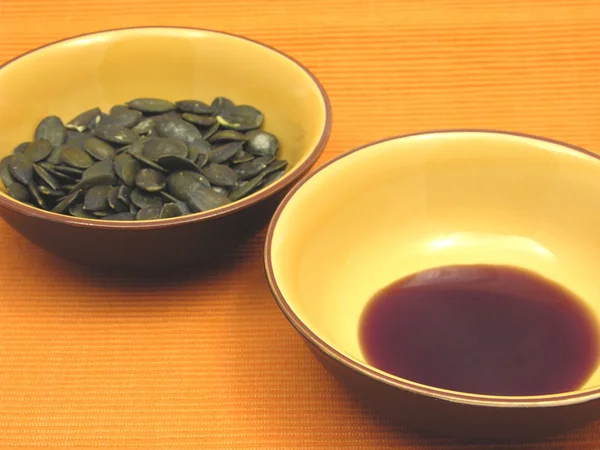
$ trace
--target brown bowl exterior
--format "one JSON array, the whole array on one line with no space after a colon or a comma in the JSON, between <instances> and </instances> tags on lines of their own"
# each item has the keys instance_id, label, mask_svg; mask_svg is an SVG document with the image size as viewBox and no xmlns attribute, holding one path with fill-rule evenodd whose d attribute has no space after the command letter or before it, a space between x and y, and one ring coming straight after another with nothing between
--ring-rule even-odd
<instances>
[{"instance_id":1,"label":"brown bowl exterior","mask_svg":"<svg viewBox=\"0 0 600 450\"><path fill-rule=\"evenodd\" d=\"M265 115L264 129L276 135L280 142L280 157L289 161L287 173L271 185L243 199L217 209L177 218L140 222L114 222L76 218L40 210L18 202L8 196L4 187L0 185L0 215L14 229L39 246L56 255L82 264L115 268L167 268L220 257L266 224L285 192L299 180L318 159L328 140L331 124L331 108L325 91L311 72L292 58L266 45L238 36L209 30L165 27L141 27L100 32L68 39L48 45L17 58L0 67L0 159L9 154L19 142L31 140L36 124L46 115L58 115L65 123L80 112L95 106L108 110L111 106L139 97L159 97L175 100L194 98L209 102L216 96L226 96L238 104L250 104L260 109Z\"/></svg>"}]
</instances>

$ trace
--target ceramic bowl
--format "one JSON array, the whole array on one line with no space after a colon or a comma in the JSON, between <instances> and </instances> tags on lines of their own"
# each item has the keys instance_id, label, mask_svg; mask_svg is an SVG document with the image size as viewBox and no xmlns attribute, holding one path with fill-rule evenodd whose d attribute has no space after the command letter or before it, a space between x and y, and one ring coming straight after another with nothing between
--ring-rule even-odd
<instances>
[{"instance_id":1,"label":"ceramic bowl","mask_svg":"<svg viewBox=\"0 0 600 450\"><path fill-rule=\"evenodd\" d=\"M267 222L284 193L316 162L328 139L331 121L329 102L321 85L307 69L290 57L270 47L248 39L220 32L196 29L154 27L114 30L76 37L48 45L12 60L0 68L0 158L9 154L18 143L32 139L35 126L45 116L54 114L67 121L86 109L98 106L107 111L111 106L139 97L160 97L172 100L194 98L209 102L217 96L227 96L237 103L250 104L262 110L265 116L264 129L276 135L280 141L280 157L289 161L287 174L270 186L244 199L214 210L177 218L143 222L113 222L74 218L37 209L18 202L8 196L3 186L0 191L0 216L19 233L54 254L80 263L123 268L170 267L222 255Z\"/></svg>"},{"instance_id":2,"label":"ceramic bowl","mask_svg":"<svg viewBox=\"0 0 600 450\"><path fill-rule=\"evenodd\" d=\"M493 264L514 266L532 271L563 286L585 302L597 322L600 317L600 287L597 268L600 255L600 160L595 154L570 145L541 138L508 133L481 131L445 131L397 137L368 145L339 156L304 178L284 199L271 222L266 242L265 261L269 284L281 310L325 366L348 385L359 398L408 425L433 432L464 437L505 439L538 437L574 427L600 416L600 369L595 372L577 391L549 395L520 397L481 395L440 389L390 375L368 364L359 343L359 320L366 304L377 291L402 277L432 267L465 264Z\"/></svg>"}]
</instances>

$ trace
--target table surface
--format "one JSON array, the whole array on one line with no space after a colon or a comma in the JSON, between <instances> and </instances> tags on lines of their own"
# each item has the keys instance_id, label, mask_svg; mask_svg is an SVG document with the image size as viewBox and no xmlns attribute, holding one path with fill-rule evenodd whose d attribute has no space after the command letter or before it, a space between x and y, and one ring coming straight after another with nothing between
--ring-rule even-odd
<instances>
[{"instance_id":1,"label":"table surface","mask_svg":"<svg viewBox=\"0 0 600 450\"><path fill-rule=\"evenodd\" d=\"M232 254L223 264L206 272L159 276L153 280L125 275L107 275L84 270L50 256L23 239L0 220L0 369L0 447L97 446L156 448L372 448L393 447L403 449L596 449L600 440L598 423L543 442L515 445L471 444L412 432L387 423L356 403L317 363L275 305L265 281L261 259L264 231ZM0 0L0 63L43 44L69 36L110 28L146 25L166 25L211 28L237 33L265 42L297 58L316 74L329 94L334 116L331 140L319 164L350 148L392 135L442 128L485 128L511 130L550 137L600 151L600 28L599 1L480 0L323 0L281 1L117 0L87 1L65 0Z\"/></svg>"}]
</instances>

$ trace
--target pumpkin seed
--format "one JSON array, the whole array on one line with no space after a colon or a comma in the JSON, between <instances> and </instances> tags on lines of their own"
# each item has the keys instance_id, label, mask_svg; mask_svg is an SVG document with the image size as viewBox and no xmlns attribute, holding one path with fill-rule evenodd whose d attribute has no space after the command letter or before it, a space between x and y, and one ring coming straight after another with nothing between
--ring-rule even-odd
<instances>
[{"instance_id":1,"label":"pumpkin seed","mask_svg":"<svg viewBox=\"0 0 600 450\"><path fill-rule=\"evenodd\" d=\"M151 160L141 153L133 152L129 152L132 156L143 164L149 167L161 172L168 173L168 170L167 170L158 164Z\"/></svg>"},{"instance_id":2,"label":"pumpkin seed","mask_svg":"<svg viewBox=\"0 0 600 450\"><path fill-rule=\"evenodd\" d=\"M200 168L201 168L206 165L206 164L208 161L208 155L204 154L199 154L196 160L196 166Z\"/></svg>"},{"instance_id":3,"label":"pumpkin seed","mask_svg":"<svg viewBox=\"0 0 600 450\"><path fill-rule=\"evenodd\" d=\"M243 141L247 140L246 135L234 130L222 130L217 132L207 140L212 143L215 142L238 141Z\"/></svg>"},{"instance_id":4,"label":"pumpkin seed","mask_svg":"<svg viewBox=\"0 0 600 450\"><path fill-rule=\"evenodd\" d=\"M73 147L78 148L84 150L84 143L86 139L93 135L89 133L83 133L71 130L67 130L67 137L64 146L69 147Z\"/></svg>"},{"instance_id":5,"label":"pumpkin seed","mask_svg":"<svg viewBox=\"0 0 600 450\"><path fill-rule=\"evenodd\" d=\"M136 217L136 220L155 220L161 218L161 214L162 208L161 206L148 206L139 210Z\"/></svg>"},{"instance_id":6,"label":"pumpkin seed","mask_svg":"<svg viewBox=\"0 0 600 450\"><path fill-rule=\"evenodd\" d=\"M168 112L174 110L176 107L176 105L169 101L161 99L155 98L140 98L132 100L126 103L130 108L140 111L144 113L153 114L158 114Z\"/></svg>"},{"instance_id":7,"label":"pumpkin seed","mask_svg":"<svg viewBox=\"0 0 600 450\"><path fill-rule=\"evenodd\" d=\"M184 100L176 102L176 106L178 110L184 113L190 113L198 115L204 115L211 114L212 110L210 106L203 102L196 100Z\"/></svg>"},{"instance_id":8,"label":"pumpkin seed","mask_svg":"<svg viewBox=\"0 0 600 450\"><path fill-rule=\"evenodd\" d=\"M120 213L110 214L104 216L104 220L119 221L132 221L136 219L136 218L135 214L128 212L118 212Z\"/></svg>"},{"instance_id":9,"label":"pumpkin seed","mask_svg":"<svg viewBox=\"0 0 600 450\"><path fill-rule=\"evenodd\" d=\"M0 179L4 185L7 189L11 185L16 182L16 181L10 171L9 166L9 162L12 158L12 154L0 160Z\"/></svg>"},{"instance_id":10,"label":"pumpkin seed","mask_svg":"<svg viewBox=\"0 0 600 450\"><path fill-rule=\"evenodd\" d=\"M55 190L45 185L38 185L38 189L41 194L47 197L61 198L65 196L67 194L62 190Z\"/></svg>"},{"instance_id":11,"label":"pumpkin seed","mask_svg":"<svg viewBox=\"0 0 600 450\"><path fill-rule=\"evenodd\" d=\"M90 188L86 193L84 197L84 209L89 212L94 212L105 211L109 208L108 201L108 193L111 187L107 185L98 185Z\"/></svg>"},{"instance_id":12,"label":"pumpkin seed","mask_svg":"<svg viewBox=\"0 0 600 450\"><path fill-rule=\"evenodd\" d=\"M94 162L90 155L84 151L77 148L72 147L64 148L60 155L60 160L69 166L76 168L85 169L91 166Z\"/></svg>"},{"instance_id":13,"label":"pumpkin seed","mask_svg":"<svg viewBox=\"0 0 600 450\"><path fill-rule=\"evenodd\" d=\"M197 126L206 127L214 125L218 119L212 116L206 116L189 113L183 113L181 117L185 120Z\"/></svg>"},{"instance_id":14,"label":"pumpkin seed","mask_svg":"<svg viewBox=\"0 0 600 450\"><path fill-rule=\"evenodd\" d=\"M89 154L96 160L104 160L111 159L115 157L116 153L113 147L108 143L102 140L95 137L91 137L86 139L84 143L84 150Z\"/></svg>"},{"instance_id":15,"label":"pumpkin seed","mask_svg":"<svg viewBox=\"0 0 600 450\"><path fill-rule=\"evenodd\" d=\"M220 186L212 186L212 188L211 188L214 192L227 196L230 194L230 190L224 187Z\"/></svg>"},{"instance_id":16,"label":"pumpkin seed","mask_svg":"<svg viewBox=\"0 0 600 450\"><path fill-rule=\"evenodd\" d=\"M95 216L87 212L84 208L84 207L83 203L79 203L69 208L69 214L75 217L90 219L94 219L96 217Z\"/></svg>"},{"instance_id":17,"label":"pumpkin seed","mask_svg":"<svg viewBox=\"0 0 600 450\"><path fill-rule=\"evenodd\" d=\"M10 172L13 177L18 181L27 186L32 180L33 176L33 164L31 160L23 154L15 154L9 157L8 166Z\"/></svg>"},{"instance_id":18,"label":"pumpkin seed","mask_svg":"<svg viewBox=\"0 0 600 450\"><path fill-rule=\"evenodd\" d=\"M286 160L275 160L270 163L261 173L265 176L269 174L286 168L288 163Z\"/></svg>"},{"instance_id":19,"label":"pumpkin seed","mask_svg":"<svg viewBox=\"0 0 600 450\"><path fill-rule=\"evenodd\" d=\"M54 167L54 171L60 173L67 175L74 178L78 178L82 176L84 169L76 168L77 167L62 166L58 165Z\"/></svg>"},{"instance_id":20,"label":"pumpkin seed","mask_svg":"<svg viewBox=\"0 0 600 450\"><path fill-rule=\"evenodd\" d=\"M191 212L185 203L179 202L175 203L168 203L163 206L160 213L159 219L172 218L182 216L188 214Z\"/></svg>"},{"instance_id":21,"label":"pumpkin seed","mask_svg":"<svg viewBox=\"0 0 600 450\"><path fill-rule=\"evenodd\" d=\"M211 184L226 187L233 186L237 183L238 179L236 172L228 166L219 164L210 163L202 169L202 173L208 180Z\"/></svg>"},{"instance_id":22,"label":"pumpkin seed","mask_svg":"<svg viewBox=\"0 0 600 450\"><path fill-rule=\"evenodd\" d=\"M218 123L216 123L213 125L207 130L203 133L203 138L206 140L210 139L218 130L220 126Z\"/></svg>"},{"instance_id":23,"label":"pumpkin seed","mask_svg":"<svg viewBox=\"0 0 600 450\"><path fill-rule=\"evenodd\" d=\"M33 141L29 144L23 153L27 157L34 162L38 162L44 160L52 151L52 145L47 139L43 139Z\"/></svg>"},{"instance_id":24,"label":"pumpkin seed","mask_svg":"<svg viewBox=\"0 0 600 450\"><path fill-rule=\"evenodd\" d=\"M137 187L147 192L157 192L161 190L165 187L167 183L167 179L161 172L151 169L146 168L139 171L136 176L135 181Z\"/></svg>"},{"instance_id":25,"label":"pumpkin seed","mask_svg":"<svg viewBox=\"0 0 600 450\"><path fill-rule=\"evenodd\" d=\"M89 127L90 122L95 121L96 117L100 117L101 111L99 107L95 107L80 114L71 120L65 127L70 130L75 130L81 132L85 131Z\"/></svg>"},{"instance_id":26,"label":"pumpkin seed","mask_svg":"<svg viewBox=\"0 0 600 450\"><path fill-rule=\"evenodd\" d=\"M132 203L129 204L130 213L134 214L135 216L139 212L140 208L139 208L135 205Z\"/></svg>"},{"instance_id":27,"label":"pumpkin seed","mask_svg":"<svg viewBox=\"0 0 600 450\"><path fill-rule=\"evenodd\" d=\"M201 138L200 139L196 139L191 142L187 143L188 149L188 158L193 161L196 159L198 154L204 154L208 155L212 150L212 145L205 140Z\"/></svg>"},{"instance_id":28,"label":"pumpkin seed","mask_svg":"<svg viewBox=\"0 0 600 450\"><path fill-rule=\"evenodd\" d=\"M153 193L148 193L138 188L137 188L132 191L131 196L131 202L136 206L142 209L143 208L152 206L157 207L162 207L163 201L161 196Z\"/></svg>"},{"instance_id":29,"label":"pumpkin seed","mask_svg":"<svg viewBox=\"0 0 600 450\"><path fill-rule=\"evenodd\" d=\"M115 157L114 162L114 168L117 175L122 181L125 185L130 186L135 186L135 178L137 174L142 168L141 163L134 158L128 153L121 153Z\"/></svg>"},{"instance_id":30,"label":"pumpkin seed","mask_svg":"<svg viewBox=\"0 0 600 450\"><path fill-rule=\"evenodd\" d=\"M178 203L179 201L177 198L168 193L164 191L160 191L160 193L163 197L165 199L172 203Z\"/></svg>"},{"instance_id":31,"label":"pumpkin seed","mask_svg":"<svg viewBox=\"0 0 600 450\"><path fill-rule=\"evenodd\" d=\"M24 153L24 152L29 144L31 143L29 142L22 142L15 147L13 151L13 154L18 153Z\"/></svg>"},{"instance_id":32,"label":"pumpkin seed","mask_svg":"<svg viewBox=\"0 0 600 450\"><path fill-rule=\"evenodd\" d=\"M231 201L227 196L218 193L208 188L201 186L199 186L188 192L188 205L191 210L195 212L201 212L216 208L231 203Z\"/></svg>"},{"instance_id":33,"label":"pumpkin seed","mask_svg":"<svg viewBox=\"0 0 600 450\"><path fill-rule=\"evenodd\" d=\"M28 185L27 187L31 196L36 204L43 209L48 209L46 201L44 199L40 193L37 187L37 185L35 181L31 181Z\"/></svg>"},{"instance_id":34,"label":"pumpkin seed","mask_svg":"<svg viewBox=\"0 0 600 450\"><path fill-rule=\"evenodd\" d=\"M162 137L168 137L189 143L196 139L202 138L202 135L196 127L190 123L178 117L163 117L155 119L155 124L158 135Z\"/></svg>"},{"instance_id":35,"label":"pumpkin seed","mask_svg":"<svg viewBox=\"0 0 600 450\"><path fill-rule=\"evenodd\" d=\"M216 119L222 127L244 131L256 129L262 125L263 117L262 113L255 108L247 105L239 105L225 110L215 117Z\"/></svg>"},{"instance_id":36,"label":"pumpkin seed","mask_svg":"<svg viewBox=\"0 0 600 450\"><path fill-rule=\"evenodd\" d=\"M149 117L142 120L133 127L132 130L133 131L139 135L146 135L152 133L152 132L155 128L155 126L153 118Z\"/></svg>"},{"instance_id":37,"label":"pumpkin seed","mask_svg":"<svg viewBox=\"0 0 600 450\"><path fill-rule=\"evenodd\" d=\"M101 185L112 185L117 184L117 177L113 168L113 161L109 160L106 160L95 163L87 169L83 173L80 181L74 186L74 190L82 189L90 186Z\"/></svg>"},{"instance_id":38,"label":"pumpkin seed","mask_svg":"<svg viewBox=\"0 0 600 450\"><path fill-rule=\"evenodd\" d=\"M250 161L256 157L250 153L247 152L242 149L243 150L239 150L231 159L230 162L234 164L239 164L241 163Z\"/></svg>"},{"instance_id":39,"label":"pumpkin seed","mask_svg":"<svg viewBox=\"0 0 600 450\"><path fill-rule=\"evenodd\" d=\"M142 112L131 109L124 105L116 105L111 109L110 114L101 120L99 125L104 125L111 124L124 127L126 128L130 128L134 126L143 119Z\"/></svg>"},{"instance_id":40,"label":"pumpkin seed","mask_svg":"<svg viewBox=\"0 0 600 450\"><path fill-rule=\"evenodd\" d=\"M237 175L240 180L247 180L255 176L260 172L266 168L271 161L271 157L259 157L250 161L240 164L235 167L235 171Z\"/></svg>"},{"instance_id":41,"label":"pumpkin seed","mask_svg":"<svg viewBox=\"0 0 600 450\"><path fill-rule=\"evenodd\" d=\"M104 125L99 125L95 128L94 132L96 136L102 139L111 143L120 144L130 144L138 139L138 135L133 131L125 127L113 124L108 124Z\"/></svg>"},{"instance_id":42,"label":"pumpkin seed","mask_svg":"<svg viewBox=\"0 0 600 450\"><path fill-rule=\"evenodd\" d=\"M39 165L35 164L33 166L34 171L42 181L44 181L51 189L56 191L60 190L61 186L60 182L55 179L46 169Z\"/></svg>"},{"instance_id":43,"label":"pumpkin seed","mask_svg":"<svg viewBox=\"0 0 600 450\"><path fill-rule=\"evenodd\" d=\"M262 181L265 175L261 173L255 177L248 181L241 183L239 187L232 191L229 195L230 201L236 201L251 194L259 185Z\"/></svg>"},{"instance_id":44,"label":"pumpkin seed","mask_svg":"<svg viewBox=\"0 0 600 450\"><path fill-rule=\"evenodd\" d=\"M45 139L49 141L53 147L63 144L66 138L65 128L61 119L56 116L48 116L39 123L35 131L35 140Z\"/></svg>"},{"instance_id":45,"label":"pumpkin seed","mask_svg":"<svg viewBox=\"0 0 600 450\"><path fill-rule=\"evenodd\" d=\"M235 107L234 103L229 99L225 97L216 97L213 101L210 106L212 113L216 116L221 115L222 113Z\"/></svg>"},{"instance_id":46,"label":"pumpkin seed","mask_svg":"<svg viewBox=\"0 0 600 450\"><path fill-rule=\"evenodd\" d=\"M22 202L28 202L31 197L29 189L21 183L16 182L7 186L7 191L10 196L15 199Z\"/></svg>"},{"instance_id":47,"label":"pumpkin seed","mask_svg":"<svg viewBox=\"0 0 600 450\"><path fill-rule=\"evenodd\" d=\"M79 199L82 192L81 190L75 190L69 194L60 201L52 210L52 212L63 214Z\"/></svg>"},{"instance_id":48,"label":"pumpkin seed","mask_svg":"<svg viewBox=\"0 0 600 450\"><path fill-rule=\"evenodd\" d=\"M129 206L123 202L119 198L119 192L120 188L116 186L112 186L109 190L107 195L107 199L109 207L117 212L129 212Z\"/></svg>"},{"instance_id":49,"label":"pumpkin seed","mask_svg":"<svg viewBox=\"0 0 600 450\"><path fill-rule=\"evenodd\" d=\"M161 137L148 138L143 142L142 153L148 158L153 161L158 161L161 157L168 156L178 156L184 158L188 156L188 147L182 142L174 139Z\"/></svg>"},{"instance_id":50,"label":"pumpkin seed","mask_svg":"<svg viewBox=\"0 0 600 450\"><path fill-rule=\"evenodd\" d=\"M58 165L62 162L60 158L61 152L66 148L68 144L64 144L62 145L54 148L50 154L45 160L45 162L50 163L54 165Z\"/></svg>"},{"instance_id":51,"label":"pumpkin seed","mask_svg":"<svg viewBox=\"0 0 600 450\"><path fill-rule=\"evenodd\" d=\"M285 170L278 170L280 171L273 172L267 175L264 179L263 184L262 186L265 187L271 184L283 176L285 172Z\"/></svg>"},{"instance_id":52,"label":"pumpkin seed","mask_svg":"<svg viewBox=\"0 0 600 450\"><path fill-rule=\"evenodd\" d=\"M132 189L125 185L123 185L119 187L118 195L118 199L122 202L128 205L131 203L131 195Z\"/></svg>"},{"instance_id":53,"label":"pumpkin seed","mask_svg":"<svg viewBox=\"0 0 600 450\"><path fill-rule=\"evenodd\" d=\"M96 218L104 219L105 217L109 215L109 212L107 211L95 211L97 212L92 212L92 215Z\"/></svg>"},{"instance_id":54,"label":"pumpkin seed","mask_svg":"<svg viewBox=\"0 0 600 450\"><path fill-rule=\"evenodd\" d=\"M54 177L67 183L75 181L79 177L77 176L63 173L56 170L60 166L56 165L46 162L42 162L38 164L42 167L50 174ZM65 169L62 166L61 169ZM64 183L63 186L64 188Z\"/></svg>"},{"instance_id":55,"label":"pumpkin seed","mask_svg":"<svg viewBox=\"0 0 600 450\"><path fill-rule=\"evenodd\" d=\"M215 148L208 156L208 160L213 163L222 163L226 161L242 150L244 144L241 142L231 142Z\"/></svg>"},{"instance_id":56,"label":"pumpkin seed","mask_svg":"<svg viewBox=\"0 0 600 450\"><path fill-rule=\"evenodd\" d=\"M279 144L277 139L273 134L258 130L254 130L247 133L246 136L248 142L245 149L249 152L259 156L275 156L279 148Z\"/></svg>"},{"instance_id":57,"label":"pumpkin seed","mask_svg":"<svg viewBox=\"0 0 600 450\"><path fill-rule=\"evenodd\" d=\"M165 168L170 171L185 170L199 170L195 163L186 158L180 156L172 155L167 155L159 158L158 162L160 166Z\"/></svg>"},{"instance_id":58,"label":"pumpkin seed","mask_svg":"<svg viewBox=\"0 0 600 450\"><path fill-rule=\"evenodd\" d=\"M208 180L202 175L196 172L188 171L173 172L168 178L167 183L168 192L177 199L183 201L188 201L189 197L188 196L189 192L199 187L210 188L211 186Z\"/></svg>"}]
</instances>

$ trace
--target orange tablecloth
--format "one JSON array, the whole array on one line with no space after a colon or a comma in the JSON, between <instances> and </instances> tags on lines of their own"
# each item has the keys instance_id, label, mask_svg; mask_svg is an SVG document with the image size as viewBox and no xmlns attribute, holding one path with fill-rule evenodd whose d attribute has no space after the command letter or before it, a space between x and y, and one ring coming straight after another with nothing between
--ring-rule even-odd
<instances>
[{"instance_id":1,"label":"orange tablecloth","mask_svg":"<svg viewBox=\"0 0 600 450\"><path fill-rule=\"evenodd\" d=\"M417 434L381 421L353 401L317 363L275 305L265 281L261 259L263 234L246 244L222 264L203 274L193 270L152 280L124 275L107 276L63 262L34 247L0 221L0 447L65 446L109 446L121 448L379 448L392 446L402 449L596 449L600 447L599 424L536 444L483 446ZM331 98L334 118L332 137L321 162L347 149L387 136L438 128L477 127L511 130L542 135L600 151L600 5L599 1L499 0L320 0L285 1L117 0L0 0L0 63L52 40L102 29L144 25L175 25L213 28L245 35L281 49L306 64L322 81Z\"/></svg>"}]
</instances>

